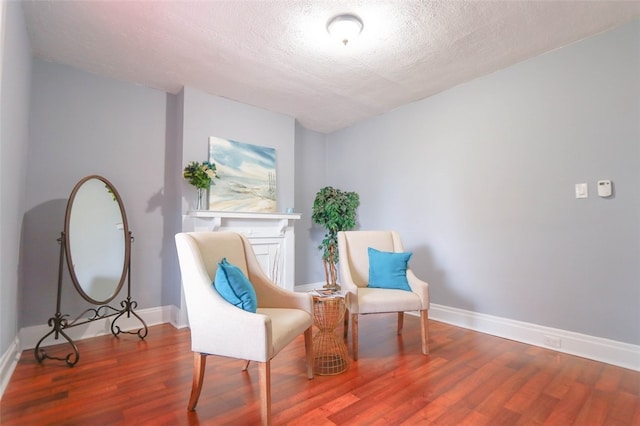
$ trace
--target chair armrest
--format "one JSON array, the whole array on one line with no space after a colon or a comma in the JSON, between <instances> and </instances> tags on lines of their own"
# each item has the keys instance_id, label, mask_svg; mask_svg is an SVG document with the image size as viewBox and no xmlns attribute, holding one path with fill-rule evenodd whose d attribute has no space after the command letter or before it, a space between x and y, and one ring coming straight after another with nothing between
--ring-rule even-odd
<instances>
[{"instance_id":1,"label":"chair armrest","mask_svg":"<svg viewBox=\"0 0 640 426\"><path fill-rule=\"evenodd\" d=\"M255 270L249 273L249 278L256 292L259 308L284 308L301 309L313 316L313 306L312 297L310 293L293 292L279 287L268 279L262 272L255 273Z\"/></svg>"},{"instance_id":2,"label":"chair armrest","mask_svg":"<svg viewBox=\"0 0 640 426\"><path fill-rule=\"evenodd\" d=\"M409 269L407 269L407 278L409 285L414 293L415 293L420 297L422 304L423 308L428 310L430 305L429 296L428 283L416 277L416 275Z\"/></svg>"},{"instance_id":3,"label":"chair armrest","mask_svg":"<svg viewBox=\"0 0 640 426\"><path fill-rule=\"evenodd\" d=\"M243 310L232 305L222 298L210 284L195 297L186 294L189 324L191 332L192 351L197 352L218 355L263 362L271 358L271 321L268 316Z\"/></svg>"}]
</instances>

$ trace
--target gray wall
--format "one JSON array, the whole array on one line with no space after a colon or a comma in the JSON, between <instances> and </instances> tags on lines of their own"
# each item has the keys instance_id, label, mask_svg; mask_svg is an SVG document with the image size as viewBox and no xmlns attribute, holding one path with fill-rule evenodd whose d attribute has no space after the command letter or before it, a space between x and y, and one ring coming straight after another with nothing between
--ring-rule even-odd
<instances>
[{"instance_id":1,"label":"gray wall","mask_svg":"<svg viewBox=\"0 0 640 426\"><path fill-rule=\"evenodd\" d=\"M21 4L17 2L1 2L0 7L0 56L1 60L0 79L0 357L4 354L16 337L18 328L18 291L20 242L25 199L25 182L27 171L28 121L31 62L31 49L25 27Z\"/></svg>"},{"instance_id":2,"label":"gray wall","mask_svg":"<svg viewBox=\"0 0 640 426\"><path fill-rule=\"evenodd\" d=\"M410 264L429 284L434 303L640 345L640 21L527 61L327 136L328 167L326 183L361 194L359 221L361 229L390 228L399 230L407 249L415 252ZM596 195L596 180L612 179L616 194L607 200ZM575 199L574 183L589 183L589 199Z\"/></svg>"},{"instance_id":3,"label":"gray wall","mask_svg":"<svg viewBox=\"0 0 640 426\"><path fill-rule=\"evenodd\" d=\"M100 174L110 180L122 196L135 242L132 247L132 270L133 298L138 301L140 309L170 305L180 306L180 280L173 237L182 227L182 208L186 208L195 192L182 178L183 158L187 161L206 159L208 137L212 135L277 148L278 205L293 205L294 122L292 118L210 95L188 88L176 96L127 83L106 79L66 66L34 60L29 161L32 167L27 178L27 201L22 250L24 254L21 305L20 327L43 324L54 313L59 250L56 240L62 231L66 201L75 183L85 175ZM76 315L87 305L74 293L69 277L65 272L62 311Z\"/></svg>"},{"instance_id":4,"label":"gray wall","mask_svg":"<svg viewBox=\"0 0 640 426\"><path fill-rule=\"evenodd\" d=\"M182 166L191 161L202 161L207 159L208 151L208 137L214 136L251 144L276 148L277 209L283 213L287 207L295 205L294 200L295 121L292 117L272 112L209 94L187 87L179 95L183 101ZM183 200L183 211L194 207L196 190L182 178Z\"/></svg>"},{"instance_id":5,"label":"gray wall","mask_svg":"<svg viewBox=\"0 0 640 426\"><path fill-rule=\"evenodd\" d=\"M300 285L309 284L313 282L324 283L325 279L321 253L318 249L319 243L323 238L325 229L315 224L311 220L313 201L318 190L325 186L326 176L326 135L306 129L300 125L296 123L296 145L295 162L296 166L295 179L296 211L302 213L301 218L295 226L296 232L295 246L296 250L296 262L295 266L296 284Z\"/></svg>"},{"instance_id":6,"label":"gray wall","mask_svg":"<svg viewBox=\"0 0 640 426\"><path fill-rule=\"evenodd\" d=\"M132 84L106 79L67 66L36 60L33 64L32 94L30 118L29 169L27 176L27 195L22 244L23 262L20 327L43 324L55 311L55 289L57 281L59 248L56 240L63 229L66 201L75 183L86 175L99 174L110 180L122 197L135 242L132 246L132 295L141 308L162 306L163 232L167 201L164 196L165 152L171 121L166 118L175 114L168 113L169 99L165 93ZM63 312L77 315L83 303L74 295L69 279L65 276Z\"/></svg>"}]
</instances>

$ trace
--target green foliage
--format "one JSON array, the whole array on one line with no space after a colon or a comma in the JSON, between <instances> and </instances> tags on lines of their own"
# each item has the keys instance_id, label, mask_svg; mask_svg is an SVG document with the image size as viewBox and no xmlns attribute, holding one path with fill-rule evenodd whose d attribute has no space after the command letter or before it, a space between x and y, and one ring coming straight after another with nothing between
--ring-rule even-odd
<instances>
[{"instance_id":1,"label":"green foliage","mask_svg":"<svg viewBox=\"0 0 640 426\"><path fill-rule=\"evenodd\" d=\"M324 226L327 232L318 249L323 251L323 259L327 276L327 284L334 284L336 279L335 265L338 261L337 238L337 233L340 231L352 230L355 226L357 209L360 203L359 196L356 192L346 192L329 186L318 191L313 205L312 220L317 224ZM330 271L327 271L327 263Z\"/></svg>"},{"instance_id":2,"label":"green foliage","mask_svg":"<svg viewBox=\"0 0 640 426\"><path fill-rule=\"evenodd\" d=\"M215 178L219 178L216 173L216 167L213 163L206 161L199 163L192 160L185 168L183 172L183 177L188 180L189 183L199 189L205 189L212 185Z\"/></svg>"}]
</instances>

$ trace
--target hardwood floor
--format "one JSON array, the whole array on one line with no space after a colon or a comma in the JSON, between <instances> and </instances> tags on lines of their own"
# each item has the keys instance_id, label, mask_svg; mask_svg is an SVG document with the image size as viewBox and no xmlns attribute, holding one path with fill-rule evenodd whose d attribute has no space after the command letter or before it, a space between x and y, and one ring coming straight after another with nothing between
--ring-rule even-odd
<instances>
[{"instance_id":1,"label":"hardwood floor","mask_svg":"<svg viewBox=\"0 0 640 426\"><path fill-rule=\"evenodd\" d=\"M302 336L272 360L272 409L274 425L396 425L401 424L476 425L640 425L640 372L625 369L430 321L431 355L421 355L419 319L413 316L406 316L403 337L395 336L396 314L361 316L359 361L342 374L334 376L317 376L312 380L306 379ZM192 375L189 329L177 330L169 325L151 327L145 342L131 336L105 336L78 342L80 361L71 369L61 362L46 360L41 365L36 362L31 351L24 352L0 403L0 424L5 425L251 425L260 424L257 365L251 364L247 373L241 372L242 361L209 356L203 390L195 413L186 411Z\"/></svg>"}]
</instances>

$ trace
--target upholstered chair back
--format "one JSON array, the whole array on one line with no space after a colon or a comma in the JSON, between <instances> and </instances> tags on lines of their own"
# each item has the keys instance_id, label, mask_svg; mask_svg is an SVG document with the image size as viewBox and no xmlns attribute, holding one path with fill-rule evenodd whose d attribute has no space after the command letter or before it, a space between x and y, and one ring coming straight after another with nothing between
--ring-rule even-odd
<instances>
[{"instance_id":1,"label":"upholstered chair back","mask_svg":"<svg viewBox=\"0 0 640 426\"><path fill-rule=\"evenodd\" d=\"M371 247L381 251L394 252L403 252L403 247L398 234L394 231L379 231L346 231L339 234L340 257L341 271L343 274L349 274L353 282L360 288L367 287L369 280L369 267L368 248Z\"/></svg>"},{"instance_id":2,"label":"upholstered chair back","mask_svg":"<svg viewBox=\"0 0 640 426\"><path fill-rule=\"evenodd\" d=\"M244 244L239 234L228 232L221 232L216 234L216 239L211 238L205 233L194 233L190 234L197 246L200 253L208 275L213 283L217 270L217 264L225 257L229 262L242 269L243 273L248 276L247 262Z\"/></svg>"}]
</instances>

